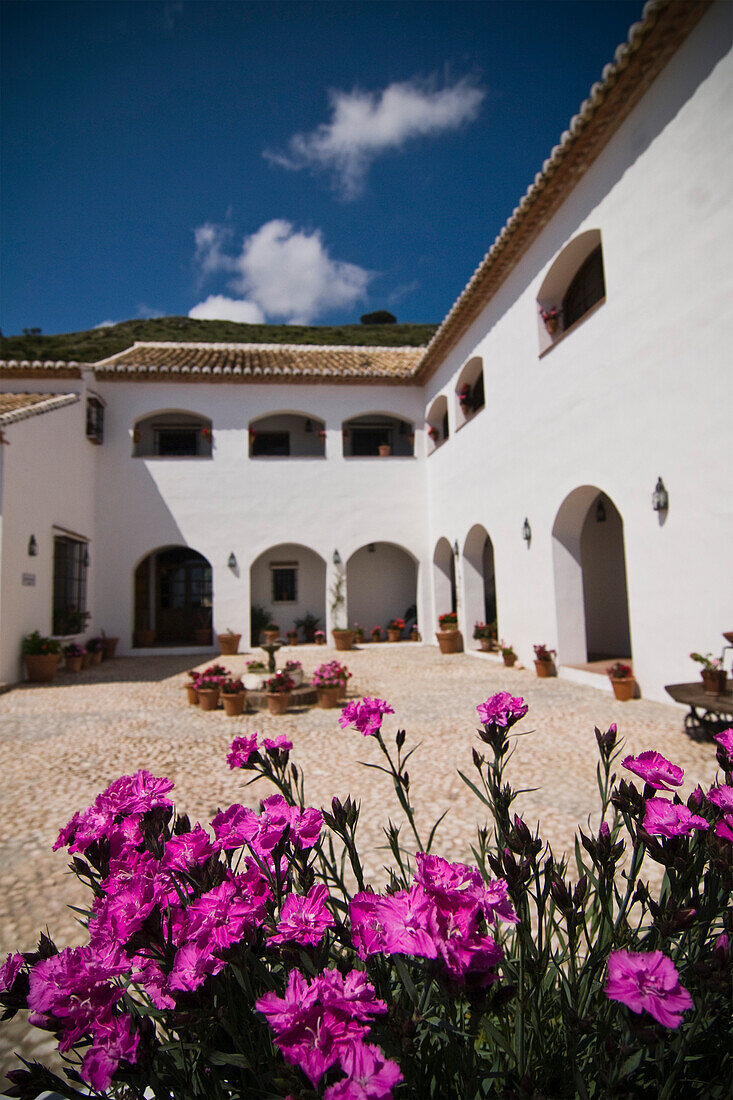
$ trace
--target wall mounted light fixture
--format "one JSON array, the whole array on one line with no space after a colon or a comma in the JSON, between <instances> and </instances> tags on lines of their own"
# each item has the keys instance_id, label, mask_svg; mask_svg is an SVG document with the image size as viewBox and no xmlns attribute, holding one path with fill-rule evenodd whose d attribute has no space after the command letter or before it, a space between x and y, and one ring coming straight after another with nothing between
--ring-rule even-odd
<instances>
[{"instance_id":1,"label":"wall mounted light fixture","mask_svg":"<svg viewBox=\"0 0 733 1100\"><path fill-rule=\"evenodd\" d=\"M374 543L369 543L367 549L369 553L375 553L376 548Z\"/></svg>"},{"instance_id":2,"label":"wall mounted light fixture","mask_svg":"<svg viewBox=\"0 0 733 1100\"><path fill-rule=\"evenodd\" d=\"M654 511L659 512L666 512L668 509L668 493L661 477L659 477L652 495L652 506Z\"/></svg>"},{"instance_id":3,"label":"wall mounted light fixture","mask_svg":"<svg viewBox=\"0 0 733 1100\"><path fill-rule=\"evenodd\" d=\"M341 565L342 561L341 556L336 548L333 553L332 561L335 566Z\"/></svg>"},{"instance_id":4,"label":"wall mounted light fixture","mask_svg":"<svg viewBox=\"0 0 733 1100\"><path fill-rule=\"evenodd\" d=\"M522 528L522 537L527 544L528 548L531 541L532 535L531 528L527 517L526 516Z\"/></svg>"},{"instance_id":5,"label":"wall mounted light fixture","mask_svg":"<svg viewBox=\"0 0 733 1100\"><path fill-rule=\"evenodd\" d=\"M38 552L38 546L34 533L30 537L27 550L28 556L37 556Z\"/></svg>"},{"instance_id":6,"label":"wall mounted light fixture","mask_svg":"<svg viewBox=\"0 0 733 1100\"><path fill-rule=\"evenodd\" d=\"M460 557L459 556L460 550L459 545L457 540L454 541L453 549L453 553L456 558Z\"/></svg>"},{"instance_id":7,"label":"wall mounted light fixture","mask_svg":"<svg viewBox=\"0 0 733 1100\"><path fill-rule=\"evenodd\" d=\"M307 433L313 433L313 425L312 421L309 417L305 422L304 431Z\"/></svg>"},{"instance_id":8,"label":"wall mounted light fixture","mask_svg":"<svg viewBox=\"0 0 733 1100\"><path fill-rule=\"evenodd\" d=\"M234 552L231 552L229 556L227 564L230 570L235 570L237 567L237 560Z\"/></svg>"},{"instance_id":9,"label":"wall mounted light fixture","mask_svg":"<svg viewBox=\"0 0 733 1100\"><path fill-rule=\"evenodd\" d=\"M597 503L596 510L595 514L596 522L601 523L606 522L606 512L602 496L600 496Z\"/></svg>"},{"instance_id":10,"label":"wall mounted light fixture","mask_svg":"<svg viewBox=\"0 0 733 1100\"><path fill-rule=\"evenodd\" d=\"M88 544L85 544L82 562L85 568L89 568L90 560Z\"/></svg>"}]
</instances>

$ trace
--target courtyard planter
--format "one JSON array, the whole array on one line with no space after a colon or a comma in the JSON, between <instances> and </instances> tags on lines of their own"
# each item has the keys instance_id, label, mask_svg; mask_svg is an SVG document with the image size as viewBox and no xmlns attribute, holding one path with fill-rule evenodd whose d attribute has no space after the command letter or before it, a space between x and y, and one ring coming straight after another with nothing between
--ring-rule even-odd
<instances>
[{"instance_id":1,"label":"courtyard planter","mask_svg":"<svg viewBox=\"0 0 733 1100\"><path fill-rule=\"evenodd\" d=\"M71 655L65 655L64 662L64 667L67 672L73 673L77 673L81 672L83 663L83 654L73 656Z\"/></svg>"},{"instance_id":2,"label":"courtyard planter","mask_svg":"<svg viewBox=\"0 0 733 1100\"><path fill-rule=\"evenodd\" d=\"M326 687L317 687L317 706L321 709L331 709L338 706L341 685L335 685Z\"/></svg>"},{"instance_id":3,"label":"courtyard planter","mask_svg":"<svg viewBox=\"0 0 733 1100\"><path fill-rule=\"evenodd\" d=\"M516 652L509 648L504 648L501 650L504 666L510 668L515 665L517 658Z\"/></svg>"},{"instance_id":4,"label":"courtyard planter","mask_svg":"<svg viewBox=\"0 0 733 1100\"><path fill-rule=\"evenodd\" d=\"M286 713L290 704L291 692L277 692L273 693L267 692L267 703L269 713L273 715L282 715Z\"/></svg>"},{"instance_id":5,"label":"courtyard planter","mask_svg":"<svg viewBox=\"0 0 733 1100\"><path fill-rule=\"evenodd\" d=\"M27 681L37 683L45 683L53 681L60 661L60 654L24 654L24 660L26 669Z\"/></svg>"},{"instance_id":6,"label":"courtyard planter","mask_svg":"<svg viewBox=\"0 0 733 1100\"><path fill-rule=\"evenodd\" d=\"M198 704L201 711L213 711L217 709L220 697L220 687L211 687L197 690Z\"/></svg>"},{"instance_id":7,"label":"courtyard planter","mask_svg":"<svg viewBox=\"0 0 733 1100\"><path fill-rule=\"evenodd\" d=\"M611 678L611 682L614 694L617 701L629 701L634 698L635 690L635 680L633 676L625 678Z\"/></svg>"},{"instance_id":8,"label":"courtyard planter","mask_svg":"<svg viewBox=\"0 0 733 1100\"><path fill-rule=\"evenodd\" d=\"M463 644L462 633L454 628L452 629L437 631L436 636L441 653L448 655L462 652Z\"/></svg>"},{"instance_id":9,"label":"courtyard planter","mask_svg":"<svg viewBox=\"0 0 733 1100\"><path fill-rule=\"evenodd\" d=\"M554 662L551 658L550 660L535 660L535 664L536 674L538 678L548 678L556 676L556 670Z\"/></svg>"},{"instance_id":10,"label":"courtyard planter","mask_svg":"<svg viewBox=\"0 0 733 1100\"><path fill-rule=\"evenodd\" d=\"M548 317L544 320L545 328L549 335L553 336L557 334L559 323L559 319L556 315L555 317Z\"/></svg>"},{"instance_id":11,"label":"courtyard planter","mask_svg":"<svg viewBox=\"0 0 733 1100\"><path fill-rule=\"evenodd\" d=\"M480 651L485 652L490 652L494 649L494 644L491 639L484 638L479 639Z\"/></svg>"},{"instance_id":12,"label":"courtyard planter","mask_svg":"<svg viewBox=\"0 0 733 1100\"><path fill-rule=\"evenodd\" d=\"M228 630L227 632L219 635L217 637L221 655L225 656L236 655L238 651L239 644L241 640L241 634L236 634Z\"/></svg>"},{"instance_id":13,"label":"courtyard planter","mask_svg":"<svg viewBox=\"0 0 733 1100\"><path fill-rule=\"evenodd\" d=\"M188 705L198 705L198 694L196 686L192 683L186 683L185 688Z\"/></svg>"},{"instance_id":14,"label":"courtyard planter","mask_svg":"<svg viewBox=\"0 0 733 1100\"><path fill-rule=\"evenodd\" d=\"M390 444L378 444L379 455L382 457L386 457L391 455L391 448Z\"/></svg>"},{"instance_id":15,"label":"courtyard planter","mask_svg":"<svg viewBox=\"0 0 733 1100\"><path fill-rule=\"evenodd\" d=\"M381 630L376 629L371 632L371 642L381 642Z\"/></svg>"},{"instance_id":16,"label":"courtyard planter","mask_svg":"<svg viewBox=\"0 0 733 1100\"><path fill-rule=\"evenodd\" d=\"M726 687L727 672L722 669L702 669L701 674L705 693L714 696L720 696L725 693Z\"/></svg>"},{"instance_id":17,"label":"courtyard planter","mask_svg":"<svg viewBox=\"0 0 733 1100\"><path fill-rule=\"evenodd\" d=\"M335 648L340 651L344 651L351 650L353 646L354 632L348 629L334 629L332 632Z\"/></svg>"},{"instance_id":18,"label":"courtyard planter","mask_svg":"<svg viewBox=\"0 0 733 1100\"><path fill-rule=\"evenodd\" d=\"M417 627L412 627L410 634L410 640L414 642L420 641L420 635Z\"/></svg>"},{"instance_id":19,"label":"courtyard planter","mask_svg":"<svg viewBox=\"0 0 733 1100\"><path fill-rule=\"evenodd\" d=\"M387 633L389 642L397 642L401 640L402 631L398 629L388 629Z\"/></svg>"},{"instance_id":20,"label":"courtyard planter","mask_svg":"<svg viewBox=\"0 0 733 1100\"><path fill-rule=\"evenodd\" d=\"M223 693L221 696L225 712L228 717L239 716L243 714L246 706L246 690L234 693Z\"/></svg>"},{"instance_id":21,"label":"courtyard planter","mask_svg":"<svg viewBox=\"0 0 733 1100\"><path fill-rule=\"evenodd\" d=\"M104 659L110 659L115 658L116 648L120 638L114 637L110 637L104 636L102 640L103 646L103 653Z\"/></svg>"}]
</instances>

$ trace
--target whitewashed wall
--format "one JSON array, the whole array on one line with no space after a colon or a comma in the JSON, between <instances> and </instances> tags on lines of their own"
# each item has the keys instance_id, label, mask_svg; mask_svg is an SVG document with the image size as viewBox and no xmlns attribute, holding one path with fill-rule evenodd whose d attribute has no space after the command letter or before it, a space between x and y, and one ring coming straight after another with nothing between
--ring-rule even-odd
<instances>
[{"instance_id":1,"label":"whitewashed wall","mask_svg":"<svg viewBox=\"0 0 733 1100\"><path fill-rule=\"evenodd\" d=\"M592 486L611 497L623 519L634 669L644 696L665 700L664 684L698 677L688 655L691 649L721 651L723 630L733 629L733 592L730 569L731 521L731 380L730 182L732 173L730 111L732 96L729 7L718 3L700 23L428 385L425 410L441 392L448 397L453 435L428 458L430 546L443 535L462 544L472 524L483 523L494 544L500 633L529 664L534 642L558 643L552 528L562 502L576 487ZM568 242L587 229L601 229L607 301L540 359L536 299L548 269ZM455 384L464 365L476 354L484 360L486 407L456 432ZM651 493L660 474L670 494L670 508L664 525L651 508ZM525 515L534 535L529 550L520 536Z\"/></svg>"}]
</instances>

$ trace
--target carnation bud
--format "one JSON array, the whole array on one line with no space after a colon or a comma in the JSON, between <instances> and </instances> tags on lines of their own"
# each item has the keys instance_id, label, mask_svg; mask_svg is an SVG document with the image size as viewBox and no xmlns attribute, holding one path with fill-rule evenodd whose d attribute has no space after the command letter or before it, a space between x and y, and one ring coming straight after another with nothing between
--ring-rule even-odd
<instances>
[{"instance_id":1,"label":"carnation bud","mask_svg":"<svg viewBox=\"0 0 733 1100\"><path fill-rule=\"evenodd\" d=\"M572 901L569 889L564 880L558 875L555 872L552 877L551 886L551 894L553 899L560 910L565 914L572 911Z\"/></svg>"},{"instance_id":2,"label":"carnation bud","mask_svg":"<svg viewBox=\"0 0 733 1100\"><path fill-rule=\"evenodd\" d=\"M409 778L409 773L405 771L400 777L400 780L405 789L408 790L410 781Z\"/></svg>"},{"instance_id":3,"label":"carnation bud","mask_svg":"<svg viewBox=\"0 0 733 1100\"><path fill-rule=\"evenodd\" d=\"M484 761L484 757L473 747L472 752L474 766L480 771L481 768Z\"/></svg>"},{"instance_id":4,"label":"carnation bud","mask_svg":"<svg viewBox=\"0 0 733 1100\"><path fill-rule=\"evenodd\" d=\"M691 793L687 801L687 807L690 811L695 812L702 806L703 800L703 791L699 784Z\"/></svg>"},{"instance_id":5,"label":"carnation bud","mask_svg":"<svg viewBox=\"0 0 733 1100\"><path fill-rule=\"evenodd\" d=\"M575 888L573 895L573 904L575 908L580 908L586 895L588 886L588 880L586 875L584 873L579 880Z\"/></svg>"},{"instance_id":6,"label":"carnation bud","mask_svg":"<svg viewBox=\"0 0 733 1100\"><path fill-rule=\"evenodd\" d=\"M402 729L397 732L395 739L397 748L400 749L405 744L406 733L404 729Z\"/></svg>"},{"instance_id":7,"label":"carnation bud","mask_svg":"<svg viewBox=\"0 0 733 1100\"><path fill-rule=\"evenodd\" d=\"M601 755L604 759L608 759L615 748L617 737L617 726L613 722L606 731L602 733L596 726L594 730L597 742Z\"/></svg>"}]
</instances>

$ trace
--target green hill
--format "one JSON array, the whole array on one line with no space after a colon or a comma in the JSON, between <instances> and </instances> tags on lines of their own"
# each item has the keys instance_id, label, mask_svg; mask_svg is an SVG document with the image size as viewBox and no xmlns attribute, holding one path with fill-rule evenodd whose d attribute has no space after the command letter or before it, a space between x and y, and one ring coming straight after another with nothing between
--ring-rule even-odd
<instances>
[{"instance_id":1,"label":"green hill","mask_svg":"<svg viewBox=\"0 0 733 1100\"><path fill-rule=\"evenodd\" d=\"M426 346L438 326L425 324L386 324L374 325L352 324L340 326L259 325L210 320L197 320L185 317L168 317L145 320L130 320L111 326L74 333L0 338L0 359L57 360L87 362L95 362L121 351L138 341L212 342L387 346Z\"/></svg>"}]
</instances>

